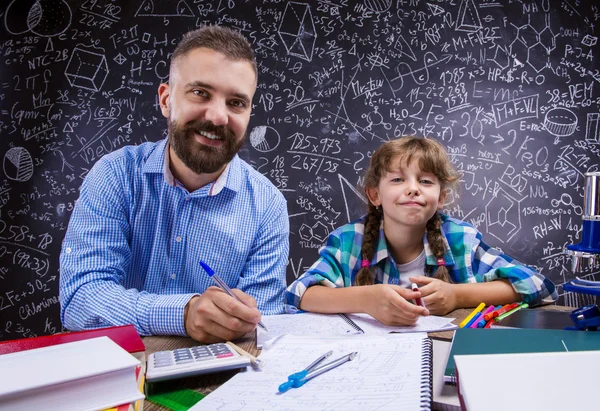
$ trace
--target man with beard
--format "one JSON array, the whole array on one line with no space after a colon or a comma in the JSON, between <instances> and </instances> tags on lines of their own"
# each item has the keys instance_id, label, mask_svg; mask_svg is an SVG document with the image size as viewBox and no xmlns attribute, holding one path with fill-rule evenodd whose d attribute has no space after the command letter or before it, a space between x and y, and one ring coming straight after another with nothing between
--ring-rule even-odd
<instances>
[{"instance_id":1,"label":"man with beard","mask_svg":"<svg viewBox=\"0 0 600 411\"><path fill-rule=\"evenodd\" d=\"M158 91L160 108L168 123L168 138L158 142L124 147L100 159L86 176L63 243L60 259L60 287L61 319L66 328L74 330L133 324L141 335L186 335L206 343L238 338L255 329L262 315L283 313L289 227L286 202L283 196L267 179L238 157L237 153L244 143L257 81L256 61L250 45L242 35L230 29L211 26L187 33L172 54L169 84L160 84ZM205 262L231 287L241 302L214 286L213 279L201 268L200 261Z\"/></svg>"}]
</instances>

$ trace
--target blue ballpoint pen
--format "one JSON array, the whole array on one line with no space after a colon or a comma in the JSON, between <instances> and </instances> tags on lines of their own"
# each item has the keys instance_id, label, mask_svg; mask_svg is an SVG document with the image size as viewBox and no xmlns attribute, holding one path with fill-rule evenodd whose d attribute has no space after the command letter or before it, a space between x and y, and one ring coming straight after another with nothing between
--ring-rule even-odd
<instances>
[{"instance_id":1,"label":"blue ballpoint pen","mask_svg":"<svg viewBox=\"0 0 600 411\"><path fill-rule=\"evenodd\" d=\"M206 272L215 282L221 289L234 298L238 301L245 305L241 300L221 278L214 271L211 267L201 260L200 259L200 264ZM262 322L259 322L258 325L259 326L266 331L268 331Z\"/></svg>"}]
</instances>

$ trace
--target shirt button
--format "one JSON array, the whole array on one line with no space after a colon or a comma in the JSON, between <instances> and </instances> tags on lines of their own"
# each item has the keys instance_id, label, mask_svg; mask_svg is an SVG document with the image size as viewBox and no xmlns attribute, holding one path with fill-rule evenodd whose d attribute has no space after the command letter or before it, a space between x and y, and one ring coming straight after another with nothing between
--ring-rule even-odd
<instances>
[{"instance_id":1,"label":"shirt button","mask_svg":"<svg viewBox=\"0 0 600 411\"><path fill-rule=\"evenodd\" d=\"M185 201L190 201L191 199L190 195L189 197L188 195L185 199Z\"/></svg>"},{"instance_id":2,"label":"shirt button","mask_svg":"<svg viewBox=\"0 0 600 411\"><path fill-rule=\"evenodd\" d=\"M170 276L171 279L174 280L176 279L176 274L174 273L173 272Z\"/></svg>"},{"instance_id":3,"label":"shirt button","mask_svg":"<svg viewBox=\"0 0 600 411\"><path fill-rule=\"evenodd\" d=\"M177 241L175 242L180 242L182 241L182 237L180 236L176 236L175 240Z\"/></svg>"},{"instance_id":4,"label":"shirt button","mask_svg":"<svg viewBox=\"0 0 600 411\"><path fill-rule=\"evenodd\" d=\"M70 247L67 247L65 250L66 253L69 254L73 251L72 250Z\"/></svg>"}]
</instances>

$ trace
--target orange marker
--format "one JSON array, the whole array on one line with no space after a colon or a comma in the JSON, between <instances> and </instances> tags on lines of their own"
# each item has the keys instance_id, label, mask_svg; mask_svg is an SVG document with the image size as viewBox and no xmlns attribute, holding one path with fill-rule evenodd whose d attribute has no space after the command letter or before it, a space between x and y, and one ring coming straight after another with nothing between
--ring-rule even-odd
<instances>
[{"instance_id":1,"label":"orange marker","mask_svg":"<svg viewBox=\"0 0 600 411\"><path fill-rule=\"evenodd\" d=\"M519 303L517 302L514 303L506 305L499 310L495 311L494 314L495 312L494 318L496 318L501 315L507 312L512 310L518 306L519 306Z\"/></svg>"}]
</instances>

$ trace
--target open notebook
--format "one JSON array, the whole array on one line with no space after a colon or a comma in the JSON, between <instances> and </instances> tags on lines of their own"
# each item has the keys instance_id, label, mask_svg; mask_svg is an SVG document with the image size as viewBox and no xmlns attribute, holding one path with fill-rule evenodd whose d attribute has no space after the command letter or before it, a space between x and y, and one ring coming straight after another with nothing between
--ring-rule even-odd
<instances>
[{"instance_id":1,"label":"open notebook","mask_svg":"<svg viewBox=\"0 0 600 411\"><path fill-rule=\"evenodd\" d=\"M423 332L414 334L334 336L327 337L286 335L278 339L260 354L263 365L261 372L251 369L238 374L192 407L190 411L215 410L242 410L246 411L273 410L303 411L336 410L430 410L431 404L432 342ZM358 352L355 358L306 382L303 386L281 393L277 392L279 385L287 381L289 375L303 369L321 355L330 350L334 352L325 362L341 357L352 352Z\"/></svg>"},{"instance_id":2,"label":"open notebook","mask_svg":"<svg viewBox=\"0 0 600 411\"><path fill-rule=\"evenodd\" d=\"M257 329L257 347L261 349L266 342L286 334L305 335L341 335L366 334L370 335L396 333L428 332L453 330L458 327L451 323L455 318L449 318L433 316L421 317L414 326L387 326L367 314L323 314L303 312L296 314L286 314L262 317L263 322L269 331L267 332L261 329Z\"/></svg>"}]
</instances>

